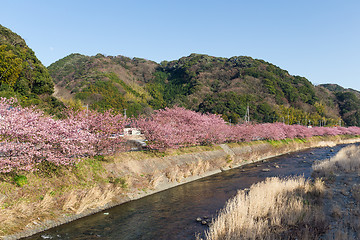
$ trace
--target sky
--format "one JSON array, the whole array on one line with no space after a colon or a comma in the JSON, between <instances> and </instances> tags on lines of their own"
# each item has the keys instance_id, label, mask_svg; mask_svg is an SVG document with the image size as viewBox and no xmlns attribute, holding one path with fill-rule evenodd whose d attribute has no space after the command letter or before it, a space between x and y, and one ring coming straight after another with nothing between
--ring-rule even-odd
<instances>
[{"instance_id":1,"label":"sky","mask_svg":"<svg viewBox=\"0 0 360 240\"><path fill-rule=\"evenodd\" d=\"M34 51L42 63L46 66L72 53L78 53L91 56L100 53L113 56L119 55L143 58L157 62L175 60L193 53L206 54L218 57L249 56L258 59L262 59L288 71L292 75L304 76L314 84L335 83L347 88L360 89L360 0L304 0L300 1L286 0L180 0L165 1L150 0L64 0L60 1L48 0L1 0L0 24L19 34Z\"/></svg>"}]
</instances>

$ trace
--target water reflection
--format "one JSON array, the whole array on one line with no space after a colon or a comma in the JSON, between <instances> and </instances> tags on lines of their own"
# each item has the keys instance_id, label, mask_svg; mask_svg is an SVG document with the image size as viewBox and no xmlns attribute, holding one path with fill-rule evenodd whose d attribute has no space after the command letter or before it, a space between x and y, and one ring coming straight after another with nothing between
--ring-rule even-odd
<instances>
[{"instance_id":1,"label":"water reflection","mask_svg":"<svg viewBox=\"0 0 360 240\"><path fill-rule=\"evenodd\" d=\"M124 239L128 240L137 239L194 239L195 233L202 233L207 227L196 222L195 218L206 216L212 217L222 208L227 200L235 195L238 190L246 188L252 184L272 176L280 176L303 175L308 178L311 173L311 166L314 161L328 158L337 153L342 146L336 146L331 152L329 148L314 149L303 151L274 158L263 163L257 163L225 172L176 187L138 200L126 203L105 211L49 230L26 239L42 239L46 238L57 239ZM263 168L269 168L270 172L262 172Z\"/></svg>"}]
</instances>

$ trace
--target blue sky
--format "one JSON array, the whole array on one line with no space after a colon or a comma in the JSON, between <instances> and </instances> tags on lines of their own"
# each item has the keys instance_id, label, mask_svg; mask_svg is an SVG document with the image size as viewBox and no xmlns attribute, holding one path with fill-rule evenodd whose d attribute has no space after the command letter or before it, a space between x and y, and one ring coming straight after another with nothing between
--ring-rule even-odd
<instances>
[{"instance_id":1,"label":"blue sky","mask_svg":"<svg viewBox=\"0 0 360 240\"><path fill-rule=\"evenodd\" d=\"M72 53L79 53L87 55L94 55L98 53L144 58L158 62L165 60L174 60L192 53L201 53L219 57L249 56L270 62L286 70L291 74L307 77L313 84L328 83L336 83L348 88L360 90L360 1L350 0L337 1L329 0L304 1L234 0L213 1L209 0L184 0L180 1L110 0L95 1L89 0L64 0L60 1L46 0L1 0L0 24L9 28L23 37L39 58L46 66Z\"/></svg>"}]
</instances>

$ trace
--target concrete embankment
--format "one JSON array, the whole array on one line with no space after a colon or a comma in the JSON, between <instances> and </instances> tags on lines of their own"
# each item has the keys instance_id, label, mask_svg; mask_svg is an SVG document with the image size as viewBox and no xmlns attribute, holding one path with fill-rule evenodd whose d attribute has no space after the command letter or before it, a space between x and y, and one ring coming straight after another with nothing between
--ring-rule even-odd
<instances>
[{"instance_id":1,"label":"concrete embankment","mask_svg":"<svg viewBox=\"0 0 360 240\"><path fill-rule=\"evenodd\" d=\"M128 201L134 200L175 186L250 163L292 152L317 147L330 147L340 144L347 144L360 142L360 138L352 138L336 136L332 137L316 137L306 140L270 141L272 142L261 141L237 144L233 143L209 147L197 147L161 153L138 152L120 153L115 156L96 161L89 161L80 167L64 169L59 173L48 176L40 176L33 173L27 175L28 183L21 187L12 188L9 184L2 184L9 189L0 194L0 236L4 239L16 239L28 236L52 227L92 214Z\"/></svg>"}]
</instances>

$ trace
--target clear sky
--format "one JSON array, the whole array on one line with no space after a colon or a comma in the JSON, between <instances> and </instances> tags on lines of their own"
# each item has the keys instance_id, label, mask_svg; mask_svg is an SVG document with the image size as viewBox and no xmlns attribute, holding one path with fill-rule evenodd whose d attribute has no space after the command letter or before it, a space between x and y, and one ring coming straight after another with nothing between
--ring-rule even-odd
<instances>
[{"instance_id":1,"label":"clear sky","mask_svg":"<svg viewBox=\"0 0 360 240\"><path fill-rule=\"evenodd\" d=\"M291 74L307 77L313 84L328 83L337 83L347 88L360 89L360 0L304 0L300 1L290 0L224 0L220 1L206 0L151 0L60 0L1 0L0 24L21 35L45 66L72 53L79 53L87 55L94 55L101 53L114 56L119 55L144 58L158 62L165 60L174 60L192 53L200 53L218 57L249 56L270 62L286 70Z\"/></svg>"}]
</instances>

